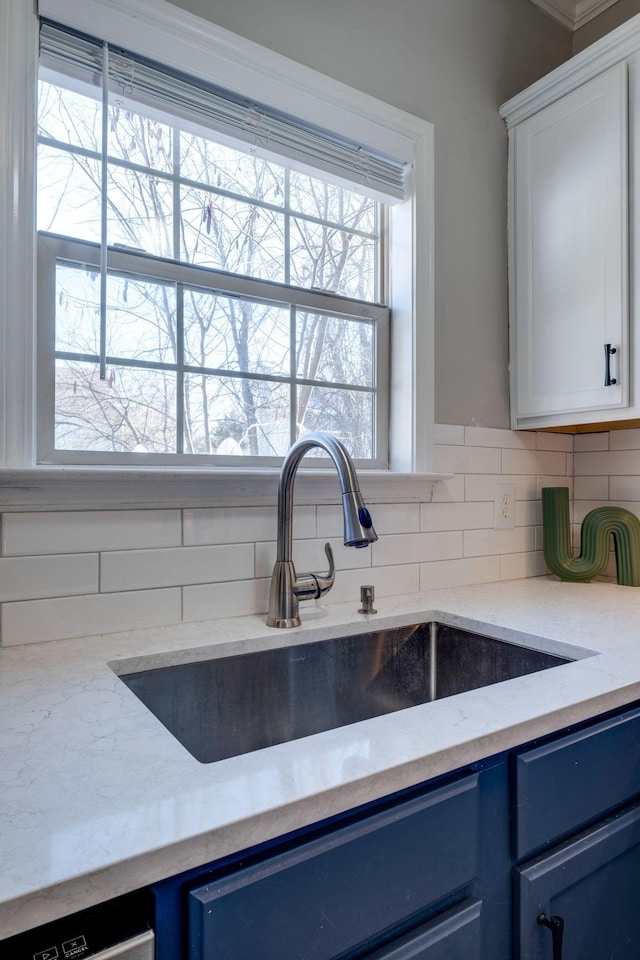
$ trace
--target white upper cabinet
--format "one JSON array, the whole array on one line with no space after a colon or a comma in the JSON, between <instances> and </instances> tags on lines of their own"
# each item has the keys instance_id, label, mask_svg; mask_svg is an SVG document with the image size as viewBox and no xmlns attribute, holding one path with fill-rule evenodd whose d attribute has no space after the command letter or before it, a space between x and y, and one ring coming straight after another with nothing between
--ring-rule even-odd
<instances>
[{"instance_id":1,"label":"white upper cabinet","mask_svg":"<svg viewBox=\"0 0 640 960\"><path fill-rule=\"evenodd\" d=\"M640 50L640 17L635 18L502 107L501 112L509 128L509 229L511 425L518 428L606 423L640 418L640 365L636 341L640 339L640 324L634 319L637 309L632 298L630 251L638 224L632 208L634 176L638 72L639 61L633 49Z\"/></svg>"},{"instance_id":2,"label":"white upper cabinet","mask_svg":"<svg viewBox=\"0 0 640 960\"><path fill-rule=\"evenodd\" d=\"M517 325L515 332L518 418L627 406L628 378L626 270L627 248L627 182L626 65L615 67L537 113L515 129L513 143L515 174L514 290ZM612 384L604 387L605 343L615 350L610 362Z\"/></svg>"}]
</instances>

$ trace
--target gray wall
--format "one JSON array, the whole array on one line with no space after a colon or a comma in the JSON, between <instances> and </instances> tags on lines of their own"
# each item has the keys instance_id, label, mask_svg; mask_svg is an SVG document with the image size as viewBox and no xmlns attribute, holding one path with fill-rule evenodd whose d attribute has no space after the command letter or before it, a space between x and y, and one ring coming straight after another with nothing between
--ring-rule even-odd
<instances>
[{"instance_id":1,"label":"gray wall","mask_svg":"<svg viewBox=\"0 0 640 960\"><path fill-rule=\"evenodd\" d=\"M175 0L181 7L436 124L436 419L442 423L503 427L509 426L507 354L508 345L506 245L506 132L497 112L498 105L571 56L571 34L525 0L259 0Z\"/></svg>"},{"instance_id":2,"label":"gray wall","mask_svg":"<svg viewBox=\"0 0 640 960\"><path fill-rule=\"evenodd\" d=\"M573 46L573 52L578 53L592 43L640 12L640 0L618 0L611 7L576 31L574 35Z\"/></svg>"}]
</instances>

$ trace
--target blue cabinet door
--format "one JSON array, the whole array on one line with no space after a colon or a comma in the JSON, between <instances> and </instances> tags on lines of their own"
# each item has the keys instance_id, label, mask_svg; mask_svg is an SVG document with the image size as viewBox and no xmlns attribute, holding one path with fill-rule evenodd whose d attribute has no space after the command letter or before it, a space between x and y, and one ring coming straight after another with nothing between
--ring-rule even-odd
<instances>
[{"instance_id":1,"label":"blue cabinet door","mask_svg":"<svg viewBox=\"0 0 640 960\"><path fill-rule=\"evenodd\" d=\"M546 854L535 859L516 871L517 942L515 955L518 960L553 960L551 931L536 921L539 915L558 916L564 920L562 960L637 960L640 956L640 804L636 804L620 814L611 817Z\"/></svg>"}]
</instances>

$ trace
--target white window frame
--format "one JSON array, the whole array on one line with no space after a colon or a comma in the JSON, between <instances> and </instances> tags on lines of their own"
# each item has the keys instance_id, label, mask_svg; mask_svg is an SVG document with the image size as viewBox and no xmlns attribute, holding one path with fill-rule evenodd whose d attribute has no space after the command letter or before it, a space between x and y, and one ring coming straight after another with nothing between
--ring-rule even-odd
<instances>
[{"instance_id":1,"label":"white window frame","mask_svg":"<svg viewBox=\"0 0 640 960\"><path fill-rule=\"evenodd\" d=\"M433 125L325 76L160 0L39 0L39 14L178 69L189 63L189 73L337 132L407 161L411 166L409 199L390 208L390 267L387 287L392 317L390 376L390 473L395 474L430 474L434 416L433 171ZM25 0L0 0L0 379L0 467L19 471L36 467L35 389L36 385L35 282L36 247L35 218L35 150L38 29L36 15Z\"/></svg>"}]
</instances>

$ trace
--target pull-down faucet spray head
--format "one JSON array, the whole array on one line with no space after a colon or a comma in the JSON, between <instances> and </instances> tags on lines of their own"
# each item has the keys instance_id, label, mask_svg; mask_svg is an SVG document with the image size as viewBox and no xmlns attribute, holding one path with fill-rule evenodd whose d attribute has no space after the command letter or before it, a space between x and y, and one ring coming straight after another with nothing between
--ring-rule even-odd
<instances>
[{"instance_id":1,"label":"pull-down faucet spray head","mask_svg":"<svg viewBox=\"0 0 640 960\"><path fill-rule=\"evenodd\" d=\"M359 489L342 493L344 528L344 545L359 548L367 547L378 539L377 535L373 527L371 516L363 501Z\"/></svg>"}]
</instances>

